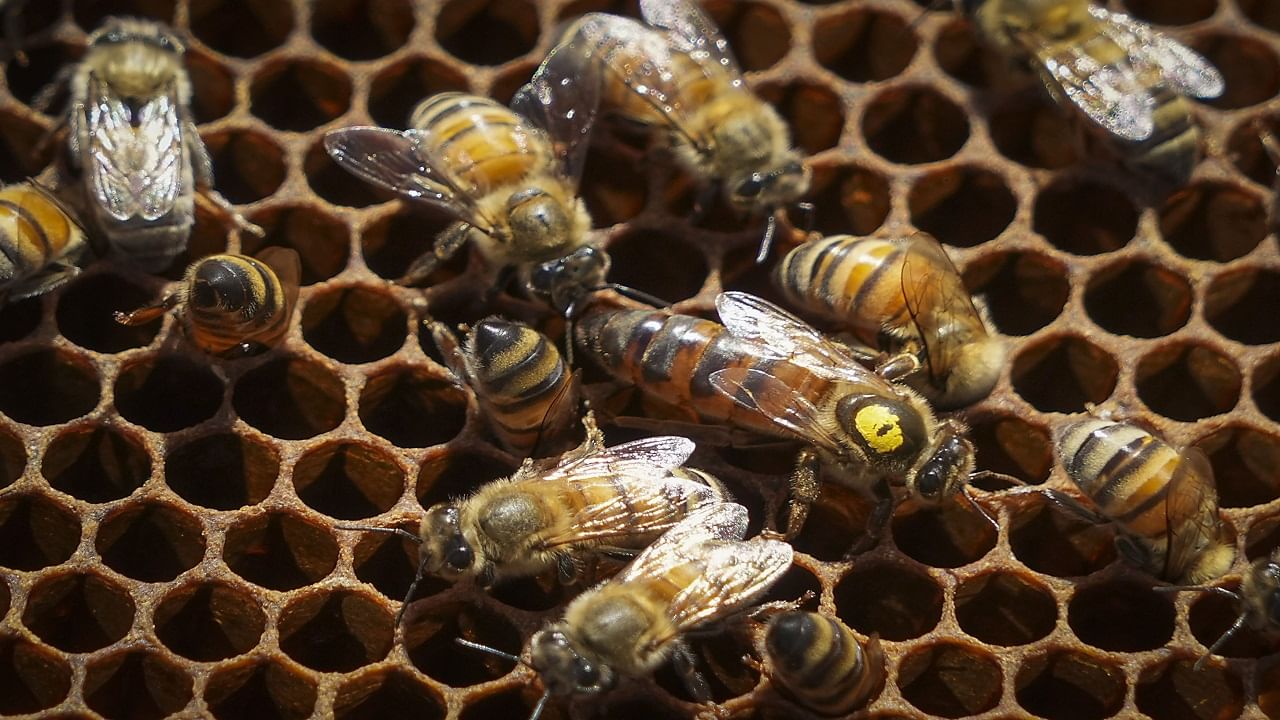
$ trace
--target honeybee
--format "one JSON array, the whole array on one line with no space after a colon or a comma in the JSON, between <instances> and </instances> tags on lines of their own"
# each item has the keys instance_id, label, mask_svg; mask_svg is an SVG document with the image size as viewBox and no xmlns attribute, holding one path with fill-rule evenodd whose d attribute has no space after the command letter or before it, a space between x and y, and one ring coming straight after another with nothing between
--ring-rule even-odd
<instances>
[{"instance_id":1,"label":"honeybee","mask_svg":"<svg viewBox=\"0 0 1280 720\"><path fill-rule=\"evenodd\" d=\"M558 260L589 244L591 220L577 192L599 84L559 76L554 55L544 63L546 80L561 78L554 88L541 81L527 85L516 94L510 109L490 99L457 92L440 93L420 103L411 116L409 130L399 131L374 127L349 127L328 132L324 141L329 154L342 167L363 180L407 198L441 209L457 220L436 238L433 249L416 259L398 283L417 284L468 241L474 244L493 272L515 267L522 285L528 288L540 264ZM603 270L594 264L583 271L603 279ZM603 254L587 254L594 263L604 262Z\"/></svg>"},{"instance_id":2,"label":"honeybee","mask_svg":"<svg viewBox=\"0 0 1280 720\"><path fill-rule=\"evenodd\" d=\"M1259 558L1252 562L1245 572L1238 592L1215 586L1200 585L1156 588L1158 590L1175 592L1184 591L1210 592L1226 596L1236 601L1239 612L1237 619L1206 651L1193 668L1199 670L1211 655L1215 654L1228 640L1246 627L1261 632L1280 633L1280 549L1274 549L1268 557Z\"/></svg>"},{"instance_id":3,"label":"honeybee","mask_svg":"<svg viewBox=\"0 0 1280 720\"><path fill-rule=\"evenodd\" d=\"M1005 360L1005 345L989 333L983 317L965 287L960 274L937 240L922 232L905 238L883 239L837 235L811 241L794 248L775 269L774 280L786 299L795 305L839 324L853 333L857 340L890 356L878 369L891 379L905 376L910 384L940 407L955 407L969 404L987 395L998 379Z\"/></svg>"},{"instance_id":4,"label":"honeybee","mask_svg":"<svg viewBox=\"0 0 1280 720\"><path fill-rule=\"evenodd\" d=\"M1067 425L1058 441L1058 455L1068 475L1102 515L1095 520L1115 523L1122 532L1118 534L1116 543L1121 555L1151 575L1175 583L1195 585L1217 578L1227 571L1235 558L1234 546L1226 537L1221 523L1212 468L1203 451L1191 446L1180 451L1151 433L1133 424L1100 419L1090 419Z\"/></svg>"},{"instance_id":5,"label":"honeybee","mask_svg":"<svg viewBox=\"0 0 1280 720\"><path fill-rule=\"evenodd\" d=\"M1189 177L1199 156L1198 133L1184 95L1205 99L1220 96L1226 87L1223 78L1212 64L1189 48L1130 17L1091 4L1088 0L956 0L958 9L972 16L979 34L1003 54L1032 62L1054 100L1077 107L1087 118L1121 141L1121 151L1138 167L1183 185Z\"/></svg>"},{"instance_id":6,"label":"honeybee","mask_svg":"<svg viewBox=\"0 0 1280 720\"><path fill-rule=\"evenodd\" d=\"M775 615L769 620L764 639L765 668L773 680L809 710L824 716L843 716L860 708L883 687L885 678L884 655L878 637L874 635L865 644L838 618L824 614L796 610Z\"/></svg>"},{"instance_id":7,"label":"honeybee","mask_svg":"<svg viewBox=\"0 0 1280 720\"><path fill-rule=\"evenodd\" d=\"M71 77L68 145L72 164L81 172L91 214L110 245L147 271L160 271L185 250L194 220L195 190L243 228L261 236L262 230L243 219L212 187L212 162L193 122L190 109L191 83L183 64L184 45L170 29L161 23L129 18L111 18L90 36L88 52Z\"/></svg>"},{"instance_id":8,"label":"honeybee","mask_svg":"<svg viewBox=\"0 0 1280 720\"><path fill-rule=\"evenodd\" d=\"M433 322L430 326L436 345L441 348L455 376L468 382L475 391L482 415L494 437L504 449L519 457L545 456L557 453L576 422L580 392L578 380L549 338L526 325L494 316L483 319L470 330L464 349L460 350L451 333L441 323Z\"/></svg>"},{"instance_id":9,"label":"honeybee","mask_svg":"<svg viewBox=\"0 0 1280 720\"><path fill-rule=\"evenodd\" d=\"M0 188L0 295L9 300L18 300L47 292L67 282L80 271L75 262L83 253L86 247L85 234L78 221L53 195L34 182L26 182Z\"/></svg>"},{"instance_id":10,"label":"honeybee","mask_svg":"<svg viewBox=\"0 0 1280 720\"><path fill-rule=\"evenodd\" d=\"M268 246L256 258L243 255L227 254L209 256L192 263L184 274L179 291L167 296L159 303L126 313L117 312L114 320L125 325L145 324L176 307L182 331L192 343L206 353L221 357L236 357L255 353L278 344L287 331L297 299L301 264L295 250Z\"/></svg>"},{"instance_id":11,"label":"honeybee","mask_svg":"<svg viewBox=\"0 0 1280 720\"><path fill-rule=\"evenodd\" d=\"M711 690L693 668L692 654L682 637L693 630L704 629L745 610L784 574L792 563L793 549L785 542L757 537L743 542L747 524L747 509L734 503L713 503L697 510L661 536L618 575L579 596L568 605L563 618L535 633L530 641L530 664L541 676L546 691L530 720L535 720L548 696L597 694L613 687L621 677L643 677L673 657L694 699L708 702Z\"/></svg>"},{"instance_id":12,"label":"honeybee","mask_svg":"<svg viewBox=\"0 0 1280 720\"><path fill-rule=\"evenodd\" d=\"M908 494L932 505L963 491L976 463L965 425L954 419L938 420L924 400L910 388L890 382L859 364L851 351L782 309L747 293L721 292L716 303L723 325L695 317L652 311L605 310L589 314L578 324L576 342L612 375L673 406L691 410L692 418L768 435L797 439L805 443L792 479L793 491L787 534L795 536L816 493L819 462L835 469L838 481L862 488L883 480L904 485Z\"/></svg>"},{"instance_id":13,"label":"honeybee","mask_svg":"<svg viewBox=\"0 0 1280 720\"><path fill-rule=\"evenodd\" d=\"M388 532L410 538L420 545L419 573L405 599L406 606L423 574L430 574L452 580L473 576L483 588L511 578L536 575L553 568L564 583L570 584L583 575L583 564L593 555L635 553L699 507L723 499L723 486L702 481L710 475L675 472L694 450L693 441L675 436L653 437L602 449L598 432L588 426L588 440L547 469L527 459L513 476L488 483L468 498L436 504L425 512L418 537L397 529L344 525L340 529Z\"/></svg>"},{"instance_id":14,"label":"honeybee","mask_svg":"<svg viewBox=\"0 0 1280 720\"><path fill-rule=\"evenodd\" d=\"M567 66L576 62L580 73L600 72L604 86L600 100L606 108L628 120L664 129L662 138L677 160L708 187L719 184L729 205L745 214L766 213L768 223L759 259L766 257L775 225L774 210L801 197L808 189L812 174L791 142L789 130L777 112L749 89L723 35L695 4L686 0L640 0L640 11L653 30L631 19L597 13L586 15L567 28L556 51L568 55Z\"/></svg>"}]
</instances>

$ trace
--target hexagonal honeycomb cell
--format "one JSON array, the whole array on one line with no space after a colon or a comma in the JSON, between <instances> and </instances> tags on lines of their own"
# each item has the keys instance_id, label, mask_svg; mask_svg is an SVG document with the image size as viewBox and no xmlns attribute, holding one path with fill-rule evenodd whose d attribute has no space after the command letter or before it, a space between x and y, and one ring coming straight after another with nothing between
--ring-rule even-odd
<instances>
[{"instance_id":1,"label":"hexagonal honeycomb cell","mask_svg":"<svg viewBox=\"0 0 1280 720\"><path fill-rule=\"evenodd\" d=\"M564 323L522 299L468 293L473 260L465 252L439 267L423 291L392 284L452 218L395 199L337 168L320 144L324 131L357 123L404 129L415 104L432 93L459 89L507 100L531 76L564 21L595 10L638 16L632 0L27 0L12 12L29 39L25 64L7 60L0 85L0 181L37 175L63 148L49 139L68 94L56 91L39 110L35 100L107 16L126 14L170 21L187 42L194 117L223 195L266 233L262 238L232 232L202 209L187 253L161 276L102 262L50 294L0 307L0 715L37 717L528 718L541 690L530 669L457 647L458 636L514 653L577 592L534 578L486 591L426 577L418 586L399 629L394 620L418 566L417 545L399 536L339 529L346 522L416 531L422 509L509 473L521 462L493 445L472 395L447 369L422 321L473 322L495 311L526 320L560 339ZM810 212L789 212L800 231L893 235L922 229L942 240L1010 352L992 396L954 414L968 424L984 476L972 492L998 528L968 504L900 507L880 538L851 556L875 510L868 497L828 487L795 542L797 563L766 599L791 600L806 593L862 636L880 635L889 680L857 718L1280 718L1280 665L1274 640L1246 633L1221 648L1227 662L1193 663L1237 617L1229 598L1159 592L1116 551L1113 528L1091 525L1033 490L1071 487L1051 450L1055 429L1071 415L1103 405L1204 452L1216 474L1223 515L1239 556L1222 585L1234 589L1244 565L1280 546L1280 256L1274 163L1257 132L1280 132L1280 10L1271 0L1113 0L1109 2L1205 53L1227 78L1222 98L1191 103L1204 154L1189 183L1162 196L1147 191L1024 71L996 56L946 3L911 0L704 0L757 91L778 110L813 169ZM594 137L581 192L614 262L609 278L710 318L720 288L743 289L776 299L768 269L752 262L761 227L697 196L697 188L628 127ZM255 253L268 246L294 248L303 261L299 310L282 345L256 357L216 362L195 352L171 319L126 328L110 318L162 295L190 260L217 252ZM733 633L694 641L719 709L694 704L670 668L595 700L549 704L543 718L801 718L801 710L741 657L753 650ZM702 448L694 460L722 477L762 529L783 512L793 446ZM585 380L613 400L600 372L586 366ZM639 436L606 421L610 442ZM628 413L660 410L623 395Z\"/></svg>"}]
</instances>

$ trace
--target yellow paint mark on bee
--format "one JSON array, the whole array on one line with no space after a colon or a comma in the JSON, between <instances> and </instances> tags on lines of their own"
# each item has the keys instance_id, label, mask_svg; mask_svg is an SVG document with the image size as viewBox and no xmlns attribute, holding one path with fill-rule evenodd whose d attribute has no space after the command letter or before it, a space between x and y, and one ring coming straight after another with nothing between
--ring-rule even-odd
<instances>
[{"instance_id":1,"label":"yellow paint mark on bee","mask_svg":"<svg viewBox=\"0 0 1280 720\"><path fill-rule=\"evenodd\" d=\"M871 448L879 453L889 453L898 449L905 442L898 415L885 407L877 405L872 405L860 409L854 418L857 430Z\"/></svg>"}]
</instances>

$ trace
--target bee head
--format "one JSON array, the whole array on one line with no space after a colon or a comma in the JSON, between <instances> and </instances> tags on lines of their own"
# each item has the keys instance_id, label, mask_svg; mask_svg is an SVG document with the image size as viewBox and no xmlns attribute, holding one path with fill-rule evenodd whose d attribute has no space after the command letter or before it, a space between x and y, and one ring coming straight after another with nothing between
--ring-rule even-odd
<instances>
[{"instance_id":1,"label":"bee head","mask_svg":"<svg viewBox=\"0 0 1280 720\"><path fill-rule=\"evenodd\" d=\"M788 151L771 166L760 169L729 181L729 202L739 211L752 213L762 210L770 210L796 200L808 190L811 179L811 171L794 151Z\"/></svg>"},{"instance_id":2,"label":"bee head","mask_svg":"<svg viewBox=\"0 0 1280 720\"><path fill-rule=\"evenodd\" d=\"M905 472L922 452L928 439L924 421L919 412L907 403L896 398L864 394L854 394L841 399L836 405L836 415L844 436L856 446L872 465L884 472Z\"/></svg>"},{"instance_id":3,"label":"bee head","mask_svg":"<svg viewBox=\"0 0 1280 720\"><path fill-rule=\"evenodd\" d=\"M508 221L516 246L527 248L558 248L569 238L573 225L569 212L561 201L543 189L531 187L514 194L509 198L506 209Z\"/></svg>"},{"instance_id":4,"label":"bee head","mask_svg":"<svg viewBox=\"0 0 1280 720\"><path fill-rule=\"evenodd\" d=\"M421 546L422 565L426 572L448 579L455 579L471 570L475 563L475 553L460 528L458 506L454 503L441 503L429 509L422 520L421 531L423 542Z\"/></svg>"},{"instance_id":5,"label":"bee head","mask_svg":"<svg viewBox=\"0 0 1280 720\"><path fill-rule=\"evenodd\" d=\"M96 47L129 43L142 43L166 52L181 55L185 50L185 46L176 34L163 24L135 18L120 17L109 19L90 36L90 44Z\"/></svg>"},{"instance_id":6,"label":"bee head","mask_svg":"<svg viewBox=\"0 0 1280 720\"><path fill-rule=\"evenodd\" d=\"M938 441L933 446L933 450L916 469L909 482L913 495L930 504L935 504L960 492L974 467L974 450L972 445L963 435L942 430Z\"/></svg>"},{"instance_id":7,"label":"bee head","mask_svg":"<svg viewBox=\"0 0 1280 720\"><path fill-rule=\"evenodd\" d=\"M595 694L611 688L615 681L615 674L609 666L595 662L583 656L569 639L563 628L563 623L557 623L535 633L530 642L531 664L541 677L548 693L555 695L584 694Z\"/></svg>"},{"instance_id":8,"label":"bee head","mask_svg":"<svg viewBox=\"0 0 1280 720\"><path fill-rule=\"evenodd\" d=\"M196 265L189 281L189 294L188 301L195 310L234 312L241 311L250 305L252 299L243 281L244 269L226 260L218 258L210 258Z\"/></svg>"},{"instance_id":9,"label":"bee head","mask_svg":"<svg viewBox=\"0 0 1280 720\"><path fill-rule=\"evenodd\" d=\"M604 284L610 264L609 257L603 250L590 246L581 246L568 255L542 263L532 268L526 282L527 287L531 293L542 298L558 310L562 311L584 291Z\"/></svg>"}]
</instances>

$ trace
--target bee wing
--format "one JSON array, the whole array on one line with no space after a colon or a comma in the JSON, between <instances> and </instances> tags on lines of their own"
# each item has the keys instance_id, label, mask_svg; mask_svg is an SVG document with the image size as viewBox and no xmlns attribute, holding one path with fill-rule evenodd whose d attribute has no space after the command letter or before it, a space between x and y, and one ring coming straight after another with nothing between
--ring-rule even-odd
<instances>
[{"instance_id":1,"label":"bee wing","mask_svg":"<svg viewBox=\"0 0 1280 720\"><path fill-rule=\"evenodd\" d=\"M673 469L683 464L697 447L691 439L675 436L660 436L638 440L609 448L561 463L540 474L545 480L558 480L597 477L622 477L663 478Z\"/></svg>"},{"instance_id":2,"label":"bee wing","mask_svg":"<svg viewBox=\"0 0 1280 720\"><path fill-rule=\"evenodd\" d=\"M1166 560L1165 579L1175 579L1181 576L1188 565L1198 553L1206 540L1218 537L1220 525L1217 497L1212 467L1205 453L1198 447L1187 447L1181 454L1179 464L1170 480L1165 505L1169 542Z\"/></svg>"},{"instance_id":3,"label":"bee wing","mask_svg":"<svg viewBox=\"0 0 1280 720\"><path fill-rule=\"evenodd\" d=\"M545 549L588 542L608 543L613 540L662 532L674 526L691 502L700 505L713 501L717 494L710 486L687 479L669 476L665 478L649 474L601 476L575 480L574 489L589 497L606 497L605 501L590 503L574 514L572 521L564 532L541 537L539 544Z\"/></svg>"},{"instance_id":4,"label":"bee wing","mask_svg":"<svg viewBox=\"0 0 1280 720\"><path fill-rule=\"evenodd\" d=\"M891 391L887 383L874 373L862 366L848 348L828 338L804 321L770 302L748 293L729 291L717 295L716 306L722 322L732 334L756 342L767 354L802 366L820 377L868 386L880 391Z\"/></svg>"},{"instance_id":5,"label":"bee wing","mask_svg":"<svg viewBox=\"0 0 1280 720\"><path fill-rule=\"evenodd\" d=\"M364 181L410 199L434 206L463 221L471 222L480 219L470 195L458 182L451 178L445 163L433 159L422 141L423 130L400 131L370 126L355 126L331 130L324 135L325 149L337 164Z\"/></svg>"},{"instance_id":6,"label":"bee wing","mask_svg":"<svg viewBox=\"0 0 1280 720\"><path fill-rule=\"evenodd\" d=\"M563 174L577 184L584 166L589 137L599 107L602 85L599 64L592 61L590 57L599 40L591 34L575 33L551 51L528 83L519 90L512 100L511 107L547 132L552 140Z\"/></svg>"},{"instance_id":7,"label":"bee wing","mask_svg":"<svg viewBox=\"0 0 1280 720\"><path fill-rule=\"evenodd\" d=\"M672 599L668 612L675 636L735 614L753 603L787 571L793 562L793 548L785 542L757 537L747 541L711 540L701 544L694 553L704 565L700 575ZM659 645L670 638L658 638L654 645Z\"/></svg>"},{"instance_id":8,"label":"bee wing","mask_svg":"<svg viewBox=\"0 0 1280 720\"><path fill-rule=\"evenodd\" d=\"M694 511L668 530L641 553L611 581L624 582L664 574L672 568L693 562L699 558L697 551L702 544L713 541L738 541L744 537L748 526L748 513L745 507L733 502L713 502Z\"/></svg>"},{"instance_id":9,"label":"bee wing","mask_svg":"<svg viewBox=\"0 0 1280 720\"><path fill-rule=\"evenodd\" d=\"M955 334L943 331L949 323L948 318L956 313L958 308L966 308L974 318L979 315L956 267L939 242L931 236L924 233L918 233L905 240L906 252L902 270L901 284L906 306L923 344L931 378L938 381L934 368L952 367L951 359L964 340Z\"/></svg>"},{"instance_id":10,"label":"bee wing","mask_svg":"<svg viewBox=\"0 0 1280 720\"><path fill-rule=\"evenodd\" d=\"M721 369L711 374L710 383L721 394L731 399L737 406L761 415L773 423L805 440L831 450L838 450L841 446L836 438L821 421L817 407L783 382L763 371L751 368L736 367Z\"/></svg>"},{"instance_id":11,"label":"bee wing","mask_svg":"<svg viewBox=\"0 0 1280 720\"><path fill-rule=\"evenodd\" d=\"M118 221L125 221L137 217L147 221L153 221L169 213L181 191L184 150L176 85L171 82L165 91L154 96L135 111L95 76L90 76L89 103L85 107L91 161L88 168L95 197L99 205Z\"/></svg>"},{"instance_id":12,"label":"bee wing","mask_svg":"<svg viewBox=\"0 0 1280 720\"><path fill-rule=\"evenodd\" d=\"M1042 79L1053 95L1066 98L1095 122L1114 135L1129 141L1140 141L1150 137L1154 130L1154 100L1143 84L1136 69L1123 57L1112 63L1104 65L1090 55L1079 45L1054 44L1033 33L1022 33L1018 38L1036 60Z\"/></svg>"},{"instance_id":13,"label":"bee wing","mask_svg":"<svg viewBox=\"0 0 1280 720\"><path fill-rule=\"evenodd\" d=\"M291 313L296 304L301 280L301 271L299 254L293 249L275 246L269 246L258 253L255 257L273 271L280 282L285 294L283 307L286 314Z\"/></svg>"},{"instance_id":14,"label":"bee wing","mask_svg":"<svg viewBox=\"0 0 1280 720\"><path fill-rule=\"evenodd\" d=\"M733 57L728 43L714 23L692 2L685 0L640 0L640 12L648 24L670 32L669 42L679 50L690 55L700 66L709 64L730 75L737 85L741 83L741 72Z\"/></svg>"},{"instance_id":15,"label":"bee wing","mask_svg":"<svg viewBox=\"0 0 1280 720\"><path fill-rule=\"evenodd\" d=\"M1103 8L1091 5L1089 13L1100 22L1102 32L1119 46L1127 50L1131 59L1141 67L1157 71L1180 92L1194 97L1207 99L1219 97L1225 91L1225 80L1216 67L1206 59L1181 43L1124 14L1111 12Z\"/></svg>"}]
</instances>

